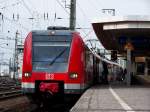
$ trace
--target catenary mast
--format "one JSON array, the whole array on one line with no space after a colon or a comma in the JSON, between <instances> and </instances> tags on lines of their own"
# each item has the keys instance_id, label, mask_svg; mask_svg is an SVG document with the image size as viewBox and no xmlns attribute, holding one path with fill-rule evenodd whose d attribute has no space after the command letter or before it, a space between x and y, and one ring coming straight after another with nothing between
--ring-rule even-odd
<instances>
[{"instance_id":1,"label":"catenary mast","mask_svg":"<svg viewBox=\"0 0 150 112\"><path fill-rule=\"evenodd\" d=\"M71 30L75 30L76 24L76 0L71 0L70 3L70 28Z\"/></svg>"}]
</instances>

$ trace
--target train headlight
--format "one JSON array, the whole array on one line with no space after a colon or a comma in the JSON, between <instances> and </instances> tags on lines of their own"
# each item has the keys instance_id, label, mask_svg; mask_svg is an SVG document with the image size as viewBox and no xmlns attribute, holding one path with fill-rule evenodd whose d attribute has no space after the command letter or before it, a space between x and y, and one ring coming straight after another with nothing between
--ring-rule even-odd
<instances>
[{"instance_id":1,"label":"train headlight","mask_svg":"<svg viewBox=\"0 0 150 112\"><path fill-rule=\"evenodd\" d=\"M78 78L78 74L76 73L71 73L70 76L71 79L75 79Z\"/></svg>"},{"instance_id":2,"label":"train headlight","mask_svg":"<svg viewBox=\"0 0 150 112\"><path fill-rule=\"evenodd\" d=\"M25 78L26 77L30 77L31 75L31 73L24 73Z\"/></svg>"}]
</instances>

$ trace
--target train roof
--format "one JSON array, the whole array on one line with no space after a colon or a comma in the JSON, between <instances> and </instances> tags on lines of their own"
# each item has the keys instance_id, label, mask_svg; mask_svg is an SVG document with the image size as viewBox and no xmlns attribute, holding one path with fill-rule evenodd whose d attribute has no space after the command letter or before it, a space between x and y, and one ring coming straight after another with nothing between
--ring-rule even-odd
<instances>
[{"instance_id":1,"label":"train roof","mask_svg":"<svg viewBox=\"0 0 150 112\"><path fill-rule=\"evenodd\" d=\"M66 30L35 30L31 31L33 35L72 35L73 31L74 32L76 31Z\"/></svg>"},{"instance_id":2,"label":"train roof","mask_svg":"<svg viewBox=\"0 0 150 112\"><path fill-rule=\"evenodd\" d=\"M69 27L59 26L51 26L47 27L47 30L35 30L31 32L35 35L70 35L74 32L77 32L75 31L70 30L70 28Z\"/></svg>"}]
</instances>

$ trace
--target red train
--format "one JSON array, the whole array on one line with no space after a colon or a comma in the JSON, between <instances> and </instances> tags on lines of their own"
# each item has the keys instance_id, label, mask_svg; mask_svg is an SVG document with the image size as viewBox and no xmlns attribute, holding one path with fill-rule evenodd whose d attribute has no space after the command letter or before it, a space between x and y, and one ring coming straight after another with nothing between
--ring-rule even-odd
<instances>
[{"instance_id":1,"label":"red train","mask_svg":"<svg viewBox=\"0 0 150 112\"><path fill-rule=\"evenodd\" d=\"M29 33L25 40L24 47L23 65L22 82L22 88L23 92L29 96L33 96L31 98L38 99L42 96L47 95L44 93L46 93L50 96L59 95L80 94L87 88L91 85L92 85L94 80L96 81L98 79L98 75L100 71L99 66L101 63L102 65L101 61L96 58L84 43L82 39L79 34L75 31L71 31L64 28L60 28L50 27L49 30L41 31L33 31Z\"/></svg>"}]
</instances>

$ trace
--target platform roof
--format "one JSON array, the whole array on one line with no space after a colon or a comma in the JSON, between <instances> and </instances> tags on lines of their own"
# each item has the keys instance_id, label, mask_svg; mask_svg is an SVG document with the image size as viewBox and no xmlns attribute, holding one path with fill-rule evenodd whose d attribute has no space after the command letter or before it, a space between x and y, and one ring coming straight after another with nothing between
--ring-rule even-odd
<instances>
[{"instance_id":1,"label":"platform roof","mask_svg":"<svg viewBox=\"0 0 150 112\"><path fill-rule=\"evenodd\" d=\"M92 22L92 25L95 32L98 38L104 47L108 50L117 50L120 54L124 54L125 53L124 46L125 46L127 41L130 41L132 44L134 48L133 53L134 56L150 56L150 51L149 53L150 47L150 16L140 16L136 15L134 16L130 15L132 16L121 16L119 17L115 16L104 18L97 19Z\"/></svg>"}]
</instances>

